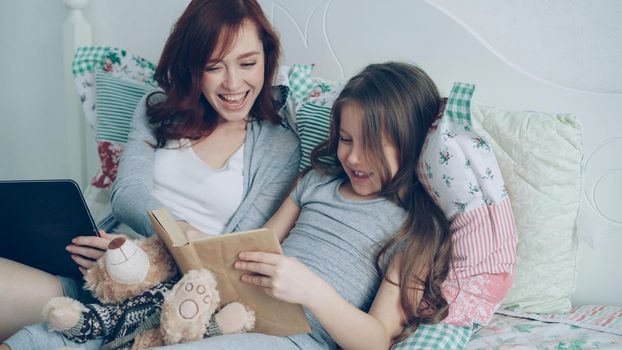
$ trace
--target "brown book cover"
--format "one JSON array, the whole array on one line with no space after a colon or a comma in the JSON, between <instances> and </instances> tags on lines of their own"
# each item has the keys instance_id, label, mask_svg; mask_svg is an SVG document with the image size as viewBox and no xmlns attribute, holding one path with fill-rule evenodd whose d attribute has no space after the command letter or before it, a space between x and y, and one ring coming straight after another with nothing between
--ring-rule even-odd
<instances>
[{"instance_id":1,"label":"brown book cover","mask_svg":"<svg viewBox=\"0 0 622 350\"><path fill-rule=\"evenodd\" d=\"M301 305L288 303L269 296L257 287L241 282L240 277L242 272L234 269L233 265L241 251L261 251L282 254L281 247L277 238L273 231L265 228L255 230L231 233L197 239L189 241L166 207L149 212L153 227L160 239L164 242L181 271L185 273L191 269L206 268L212 271L216 277L221 298L221 305L236 301L242 302L255 311L256 325L253 331L272 335L283 336L312 332Z\"/></svg>"}]
</instances>

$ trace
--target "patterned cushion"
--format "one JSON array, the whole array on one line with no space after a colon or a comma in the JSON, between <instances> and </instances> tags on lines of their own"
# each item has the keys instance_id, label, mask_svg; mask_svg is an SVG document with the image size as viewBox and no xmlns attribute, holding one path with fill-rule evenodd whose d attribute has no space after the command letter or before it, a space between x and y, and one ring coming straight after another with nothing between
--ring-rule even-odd
<instances>
[{"instance_id":1,"label":"patterned cushion","mask_svg":"<svg viewBox=\"0 0 622 350\"><path fill-rule=\"evenodd\" d=\"M502 176L494 153L487 138L473 130L471 115L471 99L475 86L456 82L449 96L443 114L434 122L427 135L419 162L419 179L428 192L450 220L454 250L454 255L450 277L444 286L444 293L450 301L450 314L444 322L460 326L469 326L473 324L487 324L511 285L511 278L516 262L516 236L512 210Z\"/></svg>"},{"instance_id":2,"label":"patterned cushion","mask_svg":"<svg viewBox=\"0 0 622 350\"><path fill-rule=\"evenodd\" d=\"M295 79L290 79L290 85L292 97L295 104L296 123L296 128L301 144L302 157L300 163L300 169L301 171L310 166L310 154L315 147L322 142L328 139L330 122L330 115L332 106L338 95L343 85L338 82L327 81L316 77L311 76L313 66L293 65L291 76L295 76Z\"/></svg>"},{"instance_id":3,"label":"patterned cushion","mask_svg":"<svg viewBox=\"0 0 622 350\"><path fill-rule=\"evenodd\" d=\"M406 350L410 349L427 350L460 350L465 349L467 344L470 339L473 332L473 327L461 327L441 323L433 325L421 324L412 335L399 343L393 345L392 350Z\"/></svg>"},{"instance_id":4,"label":"patterned cushion","mask_svg":"<svg viewBox=\"0 0 622 350\"><path fill-rule=\"evenodd\" d=\"M115 180L119 159L128 135L133 112L138 102L143 95L155 89L157 85L153 79L155 65L142 57L130 53L123 49L95 46L97 47L79 47L76 52L73 63L74 80L77 85L87 120L97 132L98 152L100 159L100 167L91 182L92 187L108 189Z\"/></svg>"}]
</instances>

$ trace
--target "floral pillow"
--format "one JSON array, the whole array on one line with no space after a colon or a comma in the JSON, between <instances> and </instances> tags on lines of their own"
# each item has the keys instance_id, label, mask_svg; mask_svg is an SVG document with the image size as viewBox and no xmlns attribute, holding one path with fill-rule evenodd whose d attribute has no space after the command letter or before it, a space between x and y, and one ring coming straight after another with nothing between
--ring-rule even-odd
<instances>
[{"instance_id":1,"label":"floral pillow","mask_svg":"<svg viewBox=\"0 0 622 350\"><path fill-rule=\"evenodd\" d=\"M97 188L109 189L116 178L118 163L123 147L127 140L133 112L138 102L144 94L155 89L157 85L153 78L155 70L155 65L142 57L130 53L122 49L96 46L94 47L79 47L74 57L73 66L74 79L82 102L86 119L97 134L98 152L100 159L100 167L97 173L91 181L91 185Z\"/></svg>"},{"instance_id":2,"label":"floral pillow","mask_svg":"<svg viewBox=\"0 0 622 350\"><path fill-rule=\"evenodd\" d=\"M511 206L498 163L488 140L474 130L471 118L471 100L475 86L456 82L447 100L444 111L428 131L418 166L419 180L450 221L454 253L450 276L444 285L444 293L450 301L450 314L443 322L458 326L483 325L487 324L509 290L516 261L516 231Z\"/></svg>"}]
</instances>

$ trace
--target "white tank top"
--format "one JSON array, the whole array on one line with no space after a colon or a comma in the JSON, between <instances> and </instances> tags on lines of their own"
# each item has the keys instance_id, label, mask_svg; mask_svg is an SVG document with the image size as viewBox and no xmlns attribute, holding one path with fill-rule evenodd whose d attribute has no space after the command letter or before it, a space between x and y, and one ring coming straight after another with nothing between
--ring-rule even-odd
<instances>
[{"instance_id":1,"label":"white tank top","mask_svg":"<svg viewBox=\"0 0 622 350\"><path fill-rule=\"evenodd\" d=\"M166 148L160 148L155 151L154 184L152 194L180 220L184 220L204 233L214 235L221 234L224 228L241 203L243 192L243 164L244 144L230 157L222 168L214 169L201 160L195 153L190 145L189 140L185 139L176 142L169 142Z\"/></svg>"}]
</instances>

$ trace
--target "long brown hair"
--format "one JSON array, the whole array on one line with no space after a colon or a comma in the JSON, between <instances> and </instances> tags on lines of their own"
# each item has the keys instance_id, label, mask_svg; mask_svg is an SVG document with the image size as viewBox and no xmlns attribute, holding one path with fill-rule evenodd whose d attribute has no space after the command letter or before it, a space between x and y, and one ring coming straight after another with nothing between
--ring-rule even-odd
<instances>
[{"instance_id":1,"label":"long brown hair","mask_svg":"<svg viewBox=\"0 0 622 350\"><path fill-rule=\"evenodd\" d=\"M236 37L245 20L254 23L263 45L265 59L264 84L250 112L252 118L270 121L276 123L280 120L270 93L270 89L276 73L280 54L280 40L256 0L192 0L175 24L162 52L154 77L166 96L165 100L154 98L159 92L152 93L147 100L147 113L150 123L156 127L155 132L158 147L163 147L167 140L185 137L196 139L209 134L216 125L218 116L202 93L202 77L207 62L215 54L225 56L235 42ZM224 44L220 52L216 52L220 39Z\"/></svg>"},{"instance_id":2,"label":"long brown hair","mask_svg":"<svg viewBox=\"0 0 622 350\"><path fill-rule=\"evenodd\" d=\"M435 119L442 101L435 84L423 70L411 64L391 62L380 64L372 64L349 80L333 105L329 139L312 152L312 166L326 173L338 176L346 176L336 156L339 139L341 111L346 104L354 103L359 105L363 112L363 147L370 164L377 164L382 183L380 195L390 199L406 210L407 216L402 227L378 253L377 267L389 282L400 286L400 302L406 316L407 326L395 340L402 340L414 331L418 325L439 322L448 315L448 304L441 292L441 285L448 276L452 252L449 224L441 209L435 203L417 179L417 165L427 132ZM399 151L399 169L393 178L383 152L382 136L394 143ZM402 256L398 281L391 281L385 276L389 261L396 251L400 251ZM417 303L417 296L422 294L421 302Z\"/></svg>"}]
</instances>

